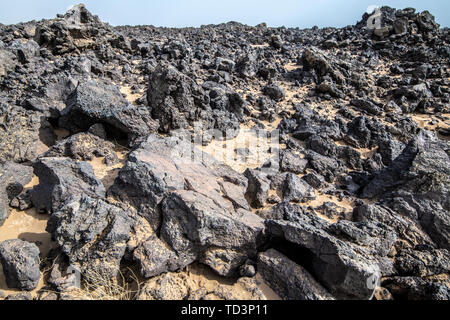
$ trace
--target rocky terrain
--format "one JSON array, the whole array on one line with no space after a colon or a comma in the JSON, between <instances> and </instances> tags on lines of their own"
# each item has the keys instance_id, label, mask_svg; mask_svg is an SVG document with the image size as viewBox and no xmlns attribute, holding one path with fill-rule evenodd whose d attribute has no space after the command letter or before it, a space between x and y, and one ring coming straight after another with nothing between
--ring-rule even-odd
<instances>
[{"instance_id":1,"label":"rocky terrain","mask_svg":"<svg viewBox=\"0 0 450 320\"><path fill-rule=\"evenodd\" d=\"M269 28L264 23L253 27L234 22L181 29L132 26L111 27L92 14L81 4L54 19L0 27L0 299L115 299L295 299L299 300L380 299L446 300L450 298L450 141L450 32L439 26L429 12L382 7L382 28L367 28L368 13L364 14L360 22L344 28L305 29ZM240 138L252 139L258 132L279 137L279 143L267 146L267 156L257 159L251 147L231 147ZM228 162L212 151L225 146L233 151L236 161ZM195 132L200 125L201 136L186 140L179 132Z\"/></svg>"}]
</instances>

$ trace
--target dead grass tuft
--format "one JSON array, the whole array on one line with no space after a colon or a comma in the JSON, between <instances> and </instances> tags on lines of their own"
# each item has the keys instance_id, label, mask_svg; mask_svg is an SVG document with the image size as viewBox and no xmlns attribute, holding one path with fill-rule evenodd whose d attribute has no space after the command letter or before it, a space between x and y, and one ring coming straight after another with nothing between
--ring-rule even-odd
<instances>
[{"instance_id":1,"label":"dead grass tuft","mask_svg":"<svg viewBox=\"0 0 450 320\"><path fill-rule=\"evenodd\" d=\"M108 277L100 271L94 270L86 271L83 276L81 288L72 288L68 293L72 299L77 300L134 300L140 289L140 283L137 277L131 269L129 269L133 283L138 286L134 290L131 284L126 279L122 272L115 278Z\"/></svg>"}]
</instances>

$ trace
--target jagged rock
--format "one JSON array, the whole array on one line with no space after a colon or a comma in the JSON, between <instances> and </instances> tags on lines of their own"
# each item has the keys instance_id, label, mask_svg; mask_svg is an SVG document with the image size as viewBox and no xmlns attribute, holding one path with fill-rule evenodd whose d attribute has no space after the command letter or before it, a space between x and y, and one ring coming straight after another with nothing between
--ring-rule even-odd
<instances>
[{"instance_id":1,"label":"jagged rock","mask_svg":"<svg viewBox=\"0 0 450 320\"><path fill-rule=\"evenodd\" d=\"M73 28L77 27L84 24L95 23L101 23L100 19L96 16L92 15L86 8L84 4L80 4L73 6L69 9L68 10L63 17L64 20Z\"/></svg>"},{"instance_id":2,"label":"jagged rock","mask_svg":"<svg viewBox=\"0 0 450 320\"><path fill-rule=\"evenodd\" d=\"M12 161L20 163L34 160L41 152L45 151L46 143L49 145L53 142L43 138L42 133L50 126L41 114L23 109L22 107L8 105L0 102L0 161Z\"/></svg>"},{"instance_id":3,"label":"jagged rock","mask_svg":"<svg viewBox=\"0 0 450 320\"><path fill-rule=\"evenodd\" d=\"M136 252L142 264L149 264L147 271L143 265L145 274L160 273L165 267L169 270L179 269L197 260L209 265L221 275L232 275L240 265L244 263L248 257L255 254L263 229L261 219L242 208L247 206L244 195L247 185L246 178L223 167L214 160L204 155L203 162L191 162L191 146L177 138L165 139L149 136L138 149L131 153L126 164L121 170L115 184L110 190L111 194L133 205L150 223L155 230L161 228L161 237L170 247L163 250L164 244L153 238L148 241L155 241L161 249L157 256L146 253L145 245ZM156 209L161 203L162 227L160 214ZM190 216L192 220L185 220L184 216ZM197 154L202 160L202 152ZM229 237L231 233L236 236ZM222 177L226 181L220 181Z\"/></svg>"},{"instance_id":4,"label":"jagged rock","mask_svg":"<svg viewBox=\"0 0 450 320\"><path fill-rule=\"evenodd\" d=\"M116 86L96 81L84 81L79 84L74 92L68 97L67 104L67 108L62 111L62 115L59 121L59 125L75 133L82 131L86 131L94 124L101 123L110 128L111 135L120 139L125 136L130 140L140 136L144 136L156 130L158 126L156 122L152 119L147 109L134 106L128 103L123 97L119 90Z\"/></svg>"},{"instance_id":5,"label":"jagged rock","mask_svg":"<svg viewBox=\"0 0 450 320\"><path fill-rule=\"evenodd\" d=\"M182 254L178 256L173 249L163 241L159 239L156 235L153 235L135 249L133 253L133 258L140 263L141 269L140 274L147 278L150 278L164 273L178 270L191 263L192 263L192 260Z\"/></svg>"},{"instance_id":6,"label":"jagged rock","mask_svg":"<svg viewBox=\"0 0 450 320\"><path fill-rule=\"evenodd\" d=\"M356 207L353 212L353 217L356 222L380 222L393 228L397 234L399 238L408 243L410 247L414 247L415 243L419 243L428 245L432 245L433 243L430 237L423 231L422 231L419 223L415 221L414 214L417 214L414 209L408 206L407 203L399 199L395 199L395 211L392 210L385 206L375 205L364 205Z\"/></svg>"},{"instance_id":7,"label":"jagged rock","mask_svg":"<svg viewBox=\"0 0 450 320\"><path fill-rule=\"evenodd\" d=\"M155 135L150 135L141 143L139 147L129 155L128 159L110 191L112 195L131 204L138 209L141 215L146 217L155 229L159 228L160 220L159 214L155 210L159 203L172 191L188 189L197 191L210 197L225 208L232 208L233 204L222 197L222 186L218 181L222 174L226 181L232 184L225 184L224 192L229 195L234 194L234 198L243 205L243 190L247 185L244 177L235 172L231 173L225 169L215 166L218 162L197 149L196 153L197 161L191 161L191 144L178 138L164 139L160 138Z\"/></svg>"},{"instance_id":8,"label":"jagged rock","mask_svg":"<svg viewBox=\"0 0 450 320\"><path fill-rule=\"evenodd\" d=\"M433 15L431 15L428 11L424 11L417 17L416 21L421 31L431 31L436 29L440 27L439 26L435 21L435 19Z\"/></svg>"},{"instance_id":9,"label":"jagged rock","mask_svg":"<svg viewBox=\"0 0 450 320\"><path fill-rule=\"evenodd\" d=\"M316 173L314 173L312 172L305 175L301 178L304 180L311 186L316 189L320 188L325 184L325 180L324 177Z\"/></svg>"},{"instance_id":10,"label":"jagged rock","mask_svg":"<svg viewBox=\"0 0 450 320\"><path fill-rule=\"evenodd\" d=\"M235 69L241 77L246 78L251 78L255 76L256 76L258 70L257 61L257 55L254 53L245 53L237 62Z\"/></svg>"},{"instance_id":11,"label":"jagged rock","mask_svg":"<svg viewBox=\"0 0 450 320\"><path fill-rule=\"evenodd\" d=\"M225 135L226 140L233 138L239 133L239 122L243 117L243 113L246 106L245 102L240 95L225 87L210 81L205 82L202 87L200 86L191 78L182 73L172 66L167 66L160 63L151 75L150 84L147 93L147 98L152 115L154 118L159 120L160 124L159 131L166 132L173 129L186 129L194 124L194 122L200 122L203 130L216 130Z\"/></svg>"},{"instance_id":12,"label":"jagged rock","mask_svg":"<svg viewBox=\"0 0 450 320\"><path fill-rule=\"evenodd\" d=\"M69 158L42 158L33 163L34 172L39 178L39 184L33 188L31 195L32 201L37 210L45 210L49 212L55 211L59 206L63 202L69 197L84 193L93 197L104 198L105 194L105 189L101 181L96 178L92 166L86 162L77 162Z\"/></svg>"},{"instance_id":13,"label":"jagged rock","mask_svg":"<svg viewBox=\"0 0 450 320\"><path fill-rule=\"evenodd\" d=\"M338 174L346 172L346 168L342 161L329 157L321 155L313 151L308 150L304 158L308 160L308 167L311 168L324 177L327 182L331 182L335 179Z\"/></svg>"},{"instance_id":14,"label":"jagged rock","mask_svg":"<svg viewBox=\"0 0 450 320\"><path fill-rule=\"evenodd\" d=\"M450 255L447 249L421 250L408 250L406 249L399 252L396 256L395 266L401 276L407 276L427 277L435 275L448 274L450 270Z\"/></svg>"},{"instance_id":15,"label":"jagged rock","mask_svg":"<svg viewBox=\"0 0 450 320\"><path fill-rule=\"evenodd\" d=\"M40 157L46 158L51 157L68 157L75 160L88 161L92 160L96 157L105 157L105 164L111 165L119 162L118 156L114 151L115 147L113 143L104 140L92 134L86 133L80 133L71 136L59 142L53 146Z\"/></svg>"},{"instance_id":16,"label":"jagged rock","mask_svg":"<svg viewBox=\"0 0 450 320\"><path fill-rule=\"evenodd\" d=\"M306 67L310 69L314 69L318 74L320 76L330 75L337 83L342 83L345 81L343 76L339 70L336 70L336 67L330 64L330 59L325 56L319 49L312 48L308 49L305 49L303 53L302 58L303 63Z\"/></svg>"},{"instance_id":17,"label":"jagged rock","mask_svg":"<svg viewBox=\"0 0 450 320\"><path fill-rule=\"evenodd\" d=\"M368 299L372 297L376 285L367 285L372 281L378 283L380 276L380 271L377 262L369 256L369 252L364 252L362 247L346 242L332 236L325 231L326 227L323 221L312 220L312 217L301 215L295 217L295 222L276 220L267 220L266 223L269 234L275 237L284 239L299 246L308 250L312 253L310 263L314 271L314 275L332 294L338 298L347 298Z\"/></svg>"},{"instance_id":18,"label":"jagged rock","mask_svg":"<svg viewBox=\"0 0 450 320\"><path fill-rule=\"evenodd\" d=\"M9 45L9 49L15 53L19 62L23 64L31 62L33 58L37 56L39 53L40 46L33 40L30 40L26 42L25 43L19 40L15 40Z\"/></svg>"},{"instance_id":19,"label":"jagged rock","mask_svg":"<svg viewBox=\"0 0 450 320\"><path fill-rule=\"evenodd\" d=\"M202 88L208 91L209 98L211 107L214 111L229 112L230 114L225 114L225 116L229 118L233 115L240 121L243 120L244 114L246 107L246 103L244 99L237 93L233 91L229 88L210 81L206 81L208 82L203 83ZM221 126L217 123L220 119L219 115L220 113L215 112L216 122L215 128L220 130Z\"/></svg>"},{"instance_id":20,"label":"jagged rock","mask_svg":"<svg viewBox=\"0 0 450 320\"><path fill-rule=\"evenodd\" d=\"M41 276L39 268L40 261L39 256L40 252L38 247L34 244L17 239L13 240L9 240L0 242L0 261L2 265L8 287L13 288L30 291L36 288L39 282Z\"/></svg>"},{"instance_id":21,"label":"jagged rock","mask_svg":"<svg viewBox=\"0 0 450 320\"><path fill-rule=\"evenodd\" d=\"M108 277L114 277L118 274L121 260L125 253L127 242L130 237L131 226L133 222L126 212L116 206L108 204L102 200L93 198L86 194L79 195L79 192L65 201L52 215L48 223L47 229L58 244L63 252L69 257L70 262L79 266L81 272L89 275L98 274Z\"/></svg>"},{"instance_id":22,"label":"jagged rock","mask_svg":"<svg viewBox=\"0 0 450 320\"><path fill-rule=\"evenodd\" d=\"M258 270L265 282L273 288L278 295L284 299L291 300L334 300L333 296L324 288L302 267L298 265L280 253L273 249L271 249L263 253L258 254Z\"/></svg>"},{"instance_id":23,"label":"jagged rock","mask_svg":"<svg viewBox=\"0 0 450 320\"><path fill-rule=\"evenodd\" d=\"M341 220L329 227L328 231L339 238L345 238L356 244L366 247L375 255L382 257L387 256L391 251L393 246L397 240L397 235L393 229L387 225L381 223L363 222L356 223L343 220Z\"/></svg>"},{"instance_id":24,"label":"jagged rock","mask_svg":"<svg viewBox=\"0 0 450 320\"><path fill-rule=\"evenodd\" d=\"M363 192L363 197L372 197L383 194L389 194L397 195L402 198L413 208L418 212L418 219L420 223L434 241L442 248L449 248L449 230L450 221L447 212L450 208L449 195L450 186L449 156L446 150L449 146L428 133L422 132L406 147L399 157L394 160L389 167L379 173L365 188Z\"/></svg>"},{"instance_id":25,"label":"jagged rock","mask_svg":"<svg viewBox=\"0 0 450 320\"><path fill-rule=\"evenodd\" d=\"M448 283L441 281L438 279L432 279L428 280L418 277L392 277L383 281L383 286L387 288L391 292L395 299L397 297L403 297L409 300L450 300L450 289Z\"/></svg>"},{"instance_id":26,"label":"jagged rock","mask_svg":"<svg viewBox=\"0 0 450 320\"><path fill-rule=\"evenodd\" d=\"M79 48L88 48L94 46L95 42L91 38L105 33L105 29L111 32L112 30L106 25L102 23L98 17L93 15L85 8L83 4L79 4L68 10L65 15L60 16L56 19L46 21L36 26L34 39L42 47L48 48L54 55L59 55L72 52Z\"/></svg>"},{"instance_id":27,"label":"jagged rock","mask_svg":"<svg viewBox=\"0 0 450 320\"><path fill-rule=\"evenodd\" d=\"M32 167L30 167L10 162L7 162L0 165L0 226L3 225L6 220L10 214L10 210L9 205L11 200L20 195L26 185L32 180L33 176L33 171Z\"/></svg>"},{"instance_id":28,"label":"jagged rock","mask_svg":"<svg viewBox=\"0 0 450 320\"><path fill-rule=\"evenodd\" d=\"M313 188L306 182L298 177L298 176L288 172L285 179L283 189L283 197L284 201L304 202L310 200L314 200L316 197Z\"/></svg>"},{"instance_id":29,"label":"jagged rock","mask_svg":"<svg viewBox=\"0 0 450 320\"><path fill-rule=\"evenodd\" d=\"M14 59L16 58L12 52L6 50L0 49L0 76L2 77L6 76L9 71L13 71L14 70L16 65L17 65L17 61Z\"/></svg>"},{"instance_id":30,"label":"jagged rock","mask_svg":"<svg viewBox=\"0 0 450 320\"><path fill-rule=\"evenodd\" d=\"M364 116L360 116L352 120L348 125L348 130L344 140L352 146L359 148L371 148L378 144L380 141L384 141L391 140L392 136L387 131L383 125Z\"/></svg>"},{"instance_id":31,"label":"jagged rock","mask_svg":"<svg viewBox=\"0 0 450 320\"><path fill-rule=\"evenodd\" d=\"M147 93L147 98L151 111L153 117L159 120L160 124L159 129L164 132L173 129L186 129L191 122L203 119L205 124L212 123L210 108L208 111L209 103L209 98L201 87L195 83L195 81L177 70L171 66L167 66L160 64L151 75L150 84ZM204 129L208 129L212 126L203 125ZM203 113L199 110L204 109Z\"/></svg>"},{"instance_id":32,"label":"jagged rock","mask_svg":"<svg viewBox=\"0 0 450 320\"><path fill-rule=\"evenodd\" d=\"M286 95L284 89L278 85L274 84L271 84L263 88L263 90L264 94L276 101L281 101L285 99Z\"/></svg>"},{"instance_id":33,"label":"jagged rock","mask_svg":"<svg viewBox=\"0 0 450 320\"><path fill-rule=\"evenodd\" d=\"M225 276L233 275L238 267L245 262L247 258L255 255L263 237L264 226L261 218L247 211L240 210L233 214L225 208L218 206L212 199L193 191L182 190L171 193L162 203L163 221L161 229L161 235L179 255L191 256L192 261L197 258L201 262L208 265L218 273Z\"/></svg>"},{"instance_id":34,"label":"jagged rock","mask_svg":"<svg viewBox=\"0 0 450 320\"><path fill-rule=\"evenodd\" d=\"M267 178L265 174L259 171L251 169L247 169L244 173L248 180L248 187L246 193L251 205L257 208L263 207L265 204L269 194L270 186L270 182Z\"/></svg>"},{"instance_id":35,"label":"jagged rock","mask_svg":"<svg viewBox=\"0 0 450 320\"><path fill-rule=\"evenodd\" d=\"M280 163L280 169L284 172L291 172L297 174L304 173L308 163L308 161L299 157L299 156L288 150L287 150L282 153L282 155Z\"/></svg>"},{"instance_id":36,"label":"jagged rock","mask_svg":"<svg viewBox=\"0 0 450 320\"><path fill-rule=\"evenodd\" d=\"M381 108L372 102L368 100L364 99L353 99L352 101L351 99L351 104L369 113L374 115L378 115L382 114L382 112Z\"/></svg>"},{"instance_id":37,"label":"jagged rock","mask_svg":"<svg viewBox=\"0 0 450 320\"><path fill-rule=\"evenodd\" d=\"M66 107L66 100L76 88L78 84L78 81L70 77L65 76L56 79L52 82L46 84L42 90L43 92L39 96L34 95L25 101L25 108L37 111L52 119L56 119L60 117L62 112Z\"/></svg>"}]
</instances>

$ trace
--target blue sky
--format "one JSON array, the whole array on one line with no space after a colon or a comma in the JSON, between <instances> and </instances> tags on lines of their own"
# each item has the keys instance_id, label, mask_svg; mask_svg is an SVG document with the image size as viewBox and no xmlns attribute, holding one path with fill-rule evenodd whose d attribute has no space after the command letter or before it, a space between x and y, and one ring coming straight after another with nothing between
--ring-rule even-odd
<instances>
[{"instance_id":1,"label":"blue sky","mask_svg":"<svg viewBox=\"0 0 450 320\"><path fill-rule=\"evenodd\" d=\"M330 26L341 27L355 23L370 5L388 5L396 8L415 7L419 11L428 10L436 16L436 20L443 27L450 25L450 0L417 0L413 1L395 0L390 1L364 0L230 0L224 1L204 0L85 0L83 2L91 12L98 15L104 21L114 25L135 25L142 24L172 27L197 26L205 24L214 24L231 21L236 21L251 25L265 22L270 26L281 26L306 28L316 25L320 27ZM45 18L54 18L57 13L64 13L68 7L80 2L69 0L0 0L0 23L9 24Z\"/></svg>"}]
</instances>

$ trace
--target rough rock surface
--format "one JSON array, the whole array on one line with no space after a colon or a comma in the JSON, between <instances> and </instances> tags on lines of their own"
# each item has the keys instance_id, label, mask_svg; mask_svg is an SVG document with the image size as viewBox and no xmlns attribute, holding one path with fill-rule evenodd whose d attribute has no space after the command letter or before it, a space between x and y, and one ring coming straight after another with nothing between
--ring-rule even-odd
<instances>
[{"instance_id":1,"label":"rough rock surface","mask_svg":"<svg viewBox=\"0 0 450 320\"><path fill-rule=\"evenodd\" d=\"M216 162L213 158L209 164L194 162L182 155L191 147L177 138L163 139L154 135L148 137L130 156L111 189L110 194L128 203L137 209L139 213L147 219L155 230L160 229L162 242L152 236L148 244L138 249L137 256L144 268L151 268L144 272L148 275L181 268L195 261L200 261L210 266L221 275L232 275L237 269L248 258L256 255L258 247L262 242L264 226L261 218L242 208L247 206L244 197L246 178L234 172L234 181L229 175L228 169L212 169ZM145 247L152 244L161 249L149 251ZM146 263L141 259L148 259L154 262ZM230 202L229 197L236 200Z\"/></svg>"},{"instance_id":2,"label":"rough rock surface","mask_svg":"<svg viewBox=\"0 0 450 320\"><path fill-rule=\"evenodd\" d=\"M41 113L28 111L21 107L7 104L0 101L0 158L3 161L12 161L20 163L33 160L38 156L46 142L51 144L51 138L41 140L41 134L46 128L50 126Z\"/></svg>"},{"instance_id":3,"label":"rough rock surface","mask_svg":"<svg viewBox=\"0 0 450 320\"><path fill-rule=\"evenodd\" d=\"M6 220L10 214L10 210L9 206L11 201L13 199L21 194L24 188L32 179L33 175L33 171L31 167L29 167L11 162L6 162L0 165L0 226L3 225Z\"/></svg>"},{"instance_id":4,"label":"rough rock surface","mask_svg":"<svg viewBox=\"0 0 450 320\"><path fill-rule=\"evenodd\" d=\"M118 275L122 258L124 256L127 243L130 237L130 231L133 221L123 210L98 199L93 198L86 195L74 196L65 201L51 217L48 224L47 229L61 248L61 249L69 258L70 262L79 266L81 272L86 273L99 273L109 277L113 277Z\"/></svg>"},{"instance_id":5,"label":"rough rock surface","mask_svg":"<svg viewBox=\"0 0 450 320\"><path fill-rule=\"evenodd\" d=\"M180 29L145 26L111 26L89 12L84 5L78 5L55 18L0 27L0 225L24 214L27 221L35 216L21 210L45 211L52 214L47 228L55 241L55 249L46 259L51 270L45 281L63 299L73 298L67 291L77 278L71 271L76 266L86 275L102 266L107 277L123 274L127 284L134 281L128 267L147 279L138 297L144 299L262 299L258 274L284 299L449 299L450 153L449 29L438 26L431 12L380 7L381 27L369 25L374 16L365 13L357 24L341 28L274 28L262 23L254 27L235 22ZM200 264L217 283L196 282L199 276L190 269ZM22 272L26 283L31 271L15 260L8 268ZM10 298L55 298L51 294L38 297L34 294L10 296ZM259 135L280 139L268 145L257 139ZM23 233L39 241L48 234ZM8 219L12 207L18 212ZM219 152L226 146L227 158Z\"/></svg>"},{"instance_id":6,"label":"rough rock surface","mask_svg":"<svg viewBox=\"0 0 450 320\"><path fill-rule=\"evenodd\" d=\"M332 300L334 299L306 270L275 250L271 249L258 255L258 269L267 283L276 290L276 291L282 298L290 300Z\"/></svg>"},{"instance_id":7,"label":"rough rock surface","mask_svg":"<svg viewBox=\"0 0 450 320\"><path fill-rule=\"evenodd\" d=\"M59 157L51 158L40 158L33 164L34 172L39 178L39 185L35 186L31 194L32 201L37 210L45 210L48 212L53 212L69 197L73 195L85 194L101 198L105 197L105 189L101 181L96 178L92 166L86 162L77 162L69 158Z\"/></svg>"},{"instance_id":8,"label":"rough rock surface","mask_svg":"<svg viewBox=\"0 0 450 320\"><path fill-rule=\"evenodd\" d=\"M74 92L68 97L67 104L67 108L62 111L62 115L59 121L60 126L68 129L74 133L87 130L91 126L97 123L102 123L111 128L113 136L121 137L121 134L131 140L137 137L146 135L152 132L156 129L156 122L151 118L147 109L137 107L128 103L123 97L120 91L116 86L99 82L87 81L79 84Z\"/></svg>"},{"instance_id":9,"label":"rough rock surface","mask_svg":"<svg viewBox=\"0 0 450 320\"><path fill-rule=\"evenodd\" d=\"M36 288L40 279L41 275L39 268L40 261L39 256L39 248L34 244L17 239L0 242L0 261L2 265L8 287L17 289L30 291Z\"/></svg>"},{"instance_id":10,"label":"rough rock surface","mask_svg":"<svg viewBox=\"0 0 450 320\"><path fill-rule=\"evenodd\" d=\"M104 140L94 134L86 133L80 133L71 136L57 143L41 156L45 158L58 157L68 157L75 160L88 161L92 160L96 157L104 157L106 164L112 165L119 161L117 155L114 151L115 147L113 143Z\"/></svg>"}]
</instances>

